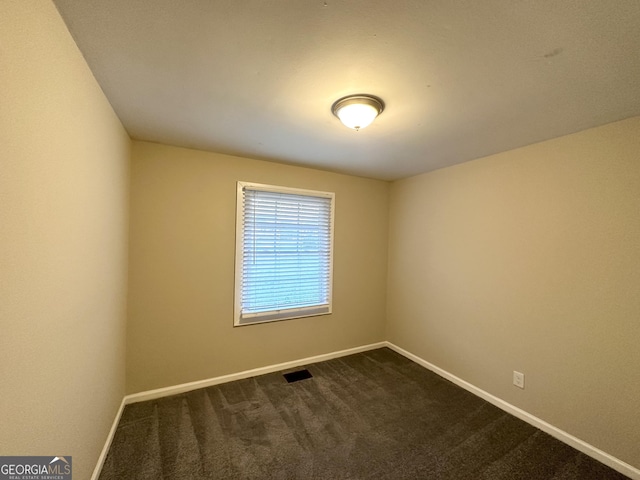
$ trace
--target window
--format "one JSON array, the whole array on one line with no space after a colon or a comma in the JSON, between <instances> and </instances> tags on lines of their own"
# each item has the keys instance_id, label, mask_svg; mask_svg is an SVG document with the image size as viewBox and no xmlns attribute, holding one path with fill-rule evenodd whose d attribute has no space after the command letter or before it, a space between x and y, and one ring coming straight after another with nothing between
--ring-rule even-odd
<instances>
[{"instance_id":1,"label":"window","mask_svg":"<svg viewBox=\"0 0 640 480\"><path fill-rule=\"evenodd\" d=\"M327 314L332 312L332 273L334 193L329 193L242 182L238 182L237 191L236 273L234 326Z\"/></svg>"}]
</instances>

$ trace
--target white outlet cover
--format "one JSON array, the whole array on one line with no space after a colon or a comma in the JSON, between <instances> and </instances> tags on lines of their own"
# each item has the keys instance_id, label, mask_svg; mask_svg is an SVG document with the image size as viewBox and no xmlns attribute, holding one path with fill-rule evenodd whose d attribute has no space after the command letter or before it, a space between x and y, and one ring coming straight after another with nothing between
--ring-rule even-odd
<instances>
[{"instance_id":1,"label":"white outlet cover","mask_svg":"<svg viewBox=\"0 0 640 480\"><path fill-rule=\"evenodd\" d=\"M518 387L522 389L524 389L524 373L513 371L513 384Z\"/></svg>"}]
</instances>

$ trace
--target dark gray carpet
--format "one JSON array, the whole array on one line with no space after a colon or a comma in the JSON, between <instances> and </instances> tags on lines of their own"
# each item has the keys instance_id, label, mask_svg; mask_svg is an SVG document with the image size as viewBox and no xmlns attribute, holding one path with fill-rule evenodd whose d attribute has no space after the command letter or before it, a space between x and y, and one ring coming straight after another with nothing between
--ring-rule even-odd
<instances>
[{"instance_id":1,"label":"dark gray carpet","mask_svg":"<svg viewBox=\"0 0 640 480\"><path fill-rule=\"evenodd\" d=\"M314 378L288 384L280 372L220 385L152 401L129 405L125 409L99 479L283 479L432 479L613 480L625 477L390 350L384 348L307 366Z\"/></svg>"}]
</instances>

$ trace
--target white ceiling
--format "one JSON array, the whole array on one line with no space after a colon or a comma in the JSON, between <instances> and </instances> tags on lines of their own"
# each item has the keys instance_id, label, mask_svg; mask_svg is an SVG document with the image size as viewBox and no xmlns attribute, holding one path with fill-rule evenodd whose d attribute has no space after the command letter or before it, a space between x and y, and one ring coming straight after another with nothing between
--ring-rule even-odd
<instances>
[{"instance_id":1,"label":"white ceiling","mask_svg":"<svg viewBox=\"0 0 640 480\"><path fill-rule=\"evenodd\" d=\"M319 168L386 180L401 178L640 114L640 0L91 0L54 0L84 56L132 138ZM335 99L351 93L371 93L384 99L387 108L369 128L356 132L341 125L329 110Z\"/></svg>"}]
</instances>

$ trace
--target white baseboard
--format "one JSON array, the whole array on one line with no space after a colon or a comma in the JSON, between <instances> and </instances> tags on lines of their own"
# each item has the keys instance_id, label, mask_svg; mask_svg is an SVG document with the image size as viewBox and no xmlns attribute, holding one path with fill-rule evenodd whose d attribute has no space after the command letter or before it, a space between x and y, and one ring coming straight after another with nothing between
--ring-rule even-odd
<instances>
[{"instance_id":1,"label":"white baseboard","mask_svg":"<svg viewBox=\"0 0 640 480\"><path fill-rule=\"evenodd\" d=\"M316 363L383 347L387 346L387 342L379 342L372 344L338 351L281 363L217 377L141 392L125 396L124 400L125 404L135 403L164 397L224 383L243 379L309 364Z\"/></svg>"},{"instance_id":2,"label":"white baseboard","mask_svg":"<svg viewBox=\"0 0 640 480\"><path fill-rule=\"evenodd\" d=\"M591 457L634 480L640 480L640 469L628 464L582 440L515 406L473 385L390 342L383 342L386 346L409 359L470 392L503 410L528 423L581 452Z\"/></svg>"},{"instance_id":3,"label":"white baseboard","mask_svg":"<svg viewBox=\"0 0 640 480\"><path fill-rule=\"evenodd\" d=\"M113 422L104 446L100 454L96 465L90 480L98 480L107 455L114 437L119 422L126 403L125 401L126 397L123 397L119 408L116 414L115 418Z\"/></svg>"}]
</instances>

